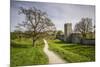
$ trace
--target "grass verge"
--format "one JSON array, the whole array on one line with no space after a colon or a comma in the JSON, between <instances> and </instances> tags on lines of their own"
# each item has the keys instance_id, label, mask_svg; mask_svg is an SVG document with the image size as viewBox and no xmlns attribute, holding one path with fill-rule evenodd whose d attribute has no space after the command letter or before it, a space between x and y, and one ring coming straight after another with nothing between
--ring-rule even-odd
<instances>
[{"instance_id":1,"label":"grass verge","mask_svg":"<svg viewBox=\"0 0 100 67\"><path fill-rule=\"evenodd\" d=\"M50 40L48 41L49 45L50 48L48 49L52 50L57 53L64 59L68 62L73 62L71 63L76 62L86 62L95 61L95 46L82 45L78 44L67 44L59 40Z\"/></svg>"}]
</instances>

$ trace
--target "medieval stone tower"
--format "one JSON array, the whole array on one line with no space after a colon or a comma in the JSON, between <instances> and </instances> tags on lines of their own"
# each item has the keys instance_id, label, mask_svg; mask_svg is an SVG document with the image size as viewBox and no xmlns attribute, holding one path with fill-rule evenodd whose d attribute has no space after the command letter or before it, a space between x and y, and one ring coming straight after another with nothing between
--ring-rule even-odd
<instances>
[{"instance_id":1,"label":"medieval stone tower","mask_svg":"<svg viewBox=\"0 0 100 67\"><path fill-rule=\"evenodd\" d=\"M69 42L70 40L70 38L69 37L72 32L72 24L70 23L65 23L64 26L64 41L65 41Z\"/></svg>"}]
</instances>

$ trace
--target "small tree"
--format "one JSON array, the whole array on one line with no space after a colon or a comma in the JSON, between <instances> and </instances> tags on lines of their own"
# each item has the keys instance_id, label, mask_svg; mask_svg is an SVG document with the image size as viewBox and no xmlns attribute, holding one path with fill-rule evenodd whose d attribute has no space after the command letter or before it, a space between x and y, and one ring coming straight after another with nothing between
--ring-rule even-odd
<instances>
[{"instance_id":1,"label":"small tree","mask_svg":"<svg viewBox=\"0 0 100 67\"><path fill-rule=\"evenodd\" d=\"M60 38L63 33L61 30L58 30L56 33L56 38Z\"/></svg>"},{"instance_id":2,"label":"small tree","mask_svg":"<svg viewBox=\"0 0 100 67\"><path fill-rule=\"evenodd\" d=\"M16 31L15 29L13 33L16 33L12 35L16 35L17 38L20 42L21 40L23 36L22 37L23 34L22 29L18 26L16 26Z\"/></svg>"},{"instance_id":3,"label":"small tree","mask_svg":"<svg viewBox=\"0 0 100 67\"><path fill-rule=\"evenodd\" d=\"M86 38L86 34L90 32L92 32L93 28L92 21L92 19L88 18L82 18L80 22L75 25L75 32L80 32L81 33L83 38Z\"/></svg>"},{"instance_id":4,"label":"small tree","mask_svg":"<svg viewBox=\"0 0 100 67\"><path fill-rule=\"evenodd\" d=\"M57 35L62 35L64 33L60 30L58 30L56 34Z\"/></svg>"},{"instance_id":5,"label":"small tree","mask_svg":"<svg viewBox=\"0 0 100 67\"><path fill-rule=\"evenodd\" d=\"M23 22L18 24L18 26L22 28L23 29L25 30L23 31L29 31L29 35L32 37L33 45L34 46L35 46L35 42L39 39L45 37L47 36L45 35L49 32L51 32L55 31L55 26L50 19L49 19L47 14L45 13L47 12L42 12L42 11L34 7L32 8L26 9L22 7L21 7L19 12L19 16L20 14L24 14L25 18L25 22L24 20Z\"/></svg>"}]
</instances>

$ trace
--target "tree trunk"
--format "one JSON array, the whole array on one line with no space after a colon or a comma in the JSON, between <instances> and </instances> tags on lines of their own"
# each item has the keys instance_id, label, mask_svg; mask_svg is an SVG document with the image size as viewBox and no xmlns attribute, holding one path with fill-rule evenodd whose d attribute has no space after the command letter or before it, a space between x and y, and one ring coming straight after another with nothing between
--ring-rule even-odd
<instances>
[{"instance_id":1,"label":"tree trunk","mask_svg":"<svg viewBox=\"0 0 100 67\"><path fill-rule=\"evenodd\" d=\"M32 44L34 48L35 46L35 41L33 36L33 41L32 39L33 42Z\"/></svg>"},{"instance_id":2,"label":"tree trunk","mask_svg":"<svg viewBox=\"0 0 100 67\"><path fill-rule=\"evenodd\" d=\"M86 33L81 34L83 35L83 38L86 38Z\"/></svg>"}]
</instances>

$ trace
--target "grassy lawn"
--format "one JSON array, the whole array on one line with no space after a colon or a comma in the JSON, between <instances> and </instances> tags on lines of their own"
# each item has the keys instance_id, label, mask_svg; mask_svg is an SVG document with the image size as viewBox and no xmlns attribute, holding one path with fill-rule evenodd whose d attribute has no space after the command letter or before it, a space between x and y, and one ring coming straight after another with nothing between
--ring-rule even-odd
<instances>
[{"instance_id":1,"label":"grassy lawn","mask_svg":"<svg viewBox=\"0 0 100 67\"><path fill-rule=\"evenodd\" d=\"M84 45L76 44L67 44L59 40L50 40L48 41L50 48L49 49L54 51L59 54L62 58L69 62L86 62L95 61L95 47L93 46Z\"/></svg>"},{"instance_id":2,"label":"grassy lawn","mask_svg":"<svg viewBox=\"0 0 100 67\"><path fill-rule=\"evenodd\" d=\"M34 65L41 64L48 64L48 60L46 55L44 54L43 49L44 44L43 41L38 41L37 43L37 47L33 47L32 45L32 41L28 39L24 39L20 41L16 40L12 40L11 43L11 67L20 66Z\"/></svg>"}]
</instances>

